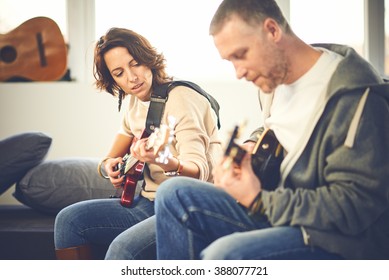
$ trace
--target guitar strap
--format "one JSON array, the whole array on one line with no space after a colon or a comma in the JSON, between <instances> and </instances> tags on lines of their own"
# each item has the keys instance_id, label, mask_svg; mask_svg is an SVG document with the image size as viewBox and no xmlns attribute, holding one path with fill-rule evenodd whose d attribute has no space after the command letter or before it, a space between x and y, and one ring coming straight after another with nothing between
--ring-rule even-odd
<instances>
[{"instance_id":1,"label":"guitar strap","mask_svg":"<svg viewBox=\"0 0 389 280\"><path fill-rule=\"evenodd\" d=\"M196 84L188 81L177 80L155 87L150 99L150 104L147 116L145 129L147 133L151 134L154 130L154 129L159 127L161 122L167 100L168 100L168 94L174 87L179 86L186 86L191 88L202 95L207 98L211 105L217 116L218 122L218 127L220 130L221 124L220 126L219 111L220 107L217 101L209 94Z\"/></svg>"},{"instance_id":2,"label":"guitar strap","mask_svg":"<svg viewBox=\"0 0 389 280\"><path fill-rule=\"evenodd\" d=\"M167 92L169 84L167 83L166 83L159 86L155 87L151 95L149 108L146 121L146 126L145 130L150 134L157 128L161 125L160 124L164 111L165 106L168 98L168 92Z\"/></svg>"}]
</instances>

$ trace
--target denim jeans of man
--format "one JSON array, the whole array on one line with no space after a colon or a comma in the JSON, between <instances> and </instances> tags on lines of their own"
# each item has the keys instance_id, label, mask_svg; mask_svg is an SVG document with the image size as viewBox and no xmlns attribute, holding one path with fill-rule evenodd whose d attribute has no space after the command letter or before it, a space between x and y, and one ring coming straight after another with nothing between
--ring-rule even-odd
<instances>
[{"instance_id":1,"label":"denim jeans of man","mask_svg":"<svg viewBox=\"0 0 389 280\"><path fill-rule=\"evenodd\" d=\"M54 239L56 249L66 248L88 244L91 245L101 245L110 246L105 257L107 259L156 259L155 238L155 223L153 219L148 222L148 218L154 216L154 202L139 196L135 198L132 206L128 208L121 205L118 198L96 199L79 202L62 209L56 218L55 225L55 235ZM123 236L125 236L126 246L123 245Z\"/></svg>"},{"instance_id":2,"label":"denim jeans of man","mask_svg":"<svg viewBox=\"0 0 389 280\"><path fill-rule=\"evenodd\" d=\"M157 192L155 208L156 215L157 249L157 259L164 259L247 259L340 259L338 255L331 254L319 248L314 248L304 244L301 228L288 226L272 227L265 217L258 215L251 217L247 214L247 209L239 204L223 190L211 184L202 182L191 178L177 177L168 180L161 184Z\"/></svg>"}]
</instances>

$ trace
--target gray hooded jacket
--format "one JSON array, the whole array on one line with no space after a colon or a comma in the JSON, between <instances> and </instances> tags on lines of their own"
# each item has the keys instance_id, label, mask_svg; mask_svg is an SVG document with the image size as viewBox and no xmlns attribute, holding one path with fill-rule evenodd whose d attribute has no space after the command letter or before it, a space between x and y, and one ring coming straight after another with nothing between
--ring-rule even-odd
<instances>
[{"instance_id":1,"label":"gray hooded jacket","mask_svg":"<svg viewBox=\"0 0 389 280\"><path fill-rule=\"evenodd\" d=\"M301 228L306 244L320 247L330 252L336 253L348 259L389 259L389 88L389 84L385 84L377 72L352 49L345 46L320 44L313 46L326 48L339 54L344 57L335 71L330 81L324 102L316 109L316 113L300 142L301 146L285 157L281 167L282 177L280 187L273 191L263 191L263 199L268 219L273 226L291 225Z\"/></svg>"}]
</instances>

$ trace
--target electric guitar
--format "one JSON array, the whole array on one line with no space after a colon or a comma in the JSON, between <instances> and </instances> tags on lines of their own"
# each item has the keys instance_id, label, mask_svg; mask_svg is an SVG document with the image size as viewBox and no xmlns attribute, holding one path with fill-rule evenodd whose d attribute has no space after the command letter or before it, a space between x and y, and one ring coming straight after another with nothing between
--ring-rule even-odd
<instances>
[{"instance_id":1,"label":"electric guitar","mask_svg":"<svg viewBox=\"0 0 389 280\"><path fill-rule=\"evenodd\" d=\"M123 158L124 163L117 166L120 170L120 175L126 177L123 183L123 187L120 204L125 207L130 207L133 201L137 184L141 180L143 179L143 172L145 163L138 160L130 154L126 154ZM153 133L149 135L144 131L140 138L144 138L148 137L146 144L146 150L153 149L155 155L159 154L155 161L166 164L172 156L169 148L174 138L174 129L175 121L173 117L169 117L169 125L162 124L160 127L155 129Z\"/></svg>"},{"instance_id":2,"label":"electric guitar","mask_svg":"<svg viewBox=\"0 0 389 280\"><path fill-rule=\"evenodd\" d=\"M260 136L252 151L251 162L254 172L261 182L263 189L270 190L274 190L278 185L280 178L280 166L283 159L283 149L276 137L273 131L269 129L266 129ZM242 160L247 151L236 143L236 138L238 138L241 132L240 126L236 126L233 131L224 154L228 158L226 162L229 165L229 160L240 166Z\"/></svg>"},{"instance_id":3,"label":"electric guitar","mask_svg":"<svg viewBox=\"0 0 389 280\"><path fill-rule=\"evenodd\" d=\"M8 33L4 34L0 34L0 81L6 81L13 77L20 77L35 81L51 81L58 80L63 77L67 69L67 50L64 38L57 24L52 19L45 17L36 17L26 21Z\"/></svg>"}]
</instances>

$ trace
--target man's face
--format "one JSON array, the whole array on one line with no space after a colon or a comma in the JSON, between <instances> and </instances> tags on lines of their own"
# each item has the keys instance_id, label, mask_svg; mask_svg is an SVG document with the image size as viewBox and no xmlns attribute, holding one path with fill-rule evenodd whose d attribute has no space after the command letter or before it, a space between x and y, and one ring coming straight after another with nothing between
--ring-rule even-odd
<instances>
[{"instance_id":1,"label":"man's face","mask_svg":"<svg viewBox=\"0 0 389 280\"><path fill-rule=\"evenodd\" d=\"M232 62L235 68L237 79L245 78L247 81L251 81L264 92L270 93L274 91L277 86L284 83L287 73L287 66L284 52L277 45L274 35L273 29L267 25L263 24L252 25L247 23L234 14L224 25L220 31L213 36L214 42L222 58Z\"/></svg>"}]
</instances>

